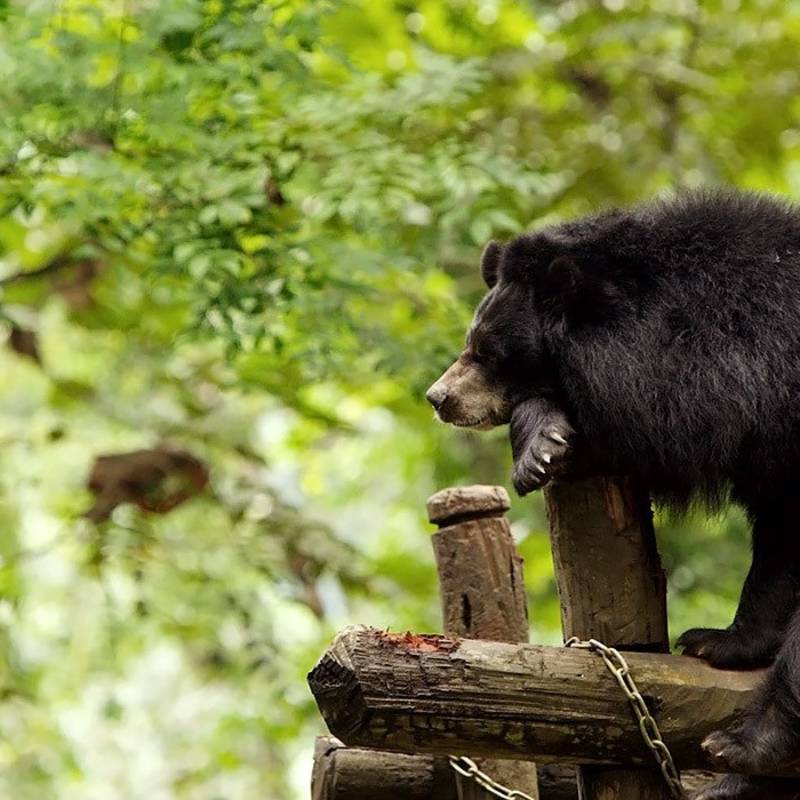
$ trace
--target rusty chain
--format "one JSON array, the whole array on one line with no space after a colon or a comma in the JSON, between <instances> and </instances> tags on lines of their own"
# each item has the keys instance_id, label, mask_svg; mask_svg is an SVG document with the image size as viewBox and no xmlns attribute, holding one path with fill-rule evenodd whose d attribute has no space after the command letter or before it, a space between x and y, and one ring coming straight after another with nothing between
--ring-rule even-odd
<instances>
[{"instance_id":1,"label":"rusty chain","mask_svg":"<svg viewBox=\"0 0 800 800\"><path fill-rule=\"evenodd\" d=\"M572 637L564 644L568 647L586 649L598 653L616 680L629 702L636 718L641 735L645 743L652 753L660 769L671 794L677 800L685 800L688 796L680 780L680 776L670 751L663 740L657 723L650 711L630 672L629 666L620 652L614 648L610 647L595 639L582 641L577 637Z\"/></svg>"},{"instance_id":2,"label":"rusty chain","mask_svg":"<svg viewBox=\"0 0 800 800\"><path fill-rule=\"evenodd\" d=\"M688 796L681 782L679 773L669 750L663 740L657 723L650 711L630 672L629 665L619 651L594 639L583 641L576 637L572 637L566 641L565 646L575 648L590 650L599 654L619 685L629 702L636 718L641 736L658 764L669 791L676 800L685 800ZM471 779L494 796L503 800L535 800L530 795L518 790L513 790L497 782L479 768L473 760L464 756L449 756L449 763L453 770L462 776Z\"/></svg>"}]
</instances>

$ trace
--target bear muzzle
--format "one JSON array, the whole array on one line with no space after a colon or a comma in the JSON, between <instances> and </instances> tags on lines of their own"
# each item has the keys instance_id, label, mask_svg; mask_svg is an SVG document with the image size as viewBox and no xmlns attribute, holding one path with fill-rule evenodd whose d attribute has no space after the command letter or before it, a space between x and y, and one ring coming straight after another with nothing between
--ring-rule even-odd
<instances>
[{"instance_id":1,"label":"bear muzzle","mask_svg":"<svg viewBox=\"0 0 800 800\"><path fill-rule=\"evenodd\" d=\"M483 430L507 423L510 418L511 408L504 392L494 387L485 372L478 363L462 354L427 391L426 398L434 408L437 417L440 421L457 426Z\"/></svg>"}]
</instances>

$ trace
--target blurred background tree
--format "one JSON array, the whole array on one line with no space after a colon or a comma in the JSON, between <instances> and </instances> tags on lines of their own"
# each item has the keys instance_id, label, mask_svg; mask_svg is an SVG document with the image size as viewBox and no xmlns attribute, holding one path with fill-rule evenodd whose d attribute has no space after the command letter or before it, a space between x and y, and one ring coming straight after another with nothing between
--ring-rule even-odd
<instances>
[{"instance_id":1,"label":"blurred background tree","mask_svg":"<svg viewBox=\"0 0 800 800\"><path fill-rule=\"evenodd\" d=\"M310 749L320 725L303 677L335 629L354 621L401 629L436 630L439 612L423 500L445 484L508 483L509 455L503 431L477 437L435 425L421 394L455 354L481 288L476 265L488 238L686 185L714 182L800 194L799 3L785 0L572 0L521 2L502 0L272 0L1 0L0 5L0 314L4 347L0 353L0 795L27 798L299 798L307 792ZM670 574L672 629L729 622L748 558L744 526L735 512L718 519L660 520L660 540ZM540 498L514 502L514 530L526 560L534 641L558 641L558 612ZM137 452L132 461L105 460L86 488L97 456ZM197 460L159 470L180 447ZM145 473L107 472L145 458ZM186 488L190 498L167 513L170 498Z\"/></svg>"}]
</instances>

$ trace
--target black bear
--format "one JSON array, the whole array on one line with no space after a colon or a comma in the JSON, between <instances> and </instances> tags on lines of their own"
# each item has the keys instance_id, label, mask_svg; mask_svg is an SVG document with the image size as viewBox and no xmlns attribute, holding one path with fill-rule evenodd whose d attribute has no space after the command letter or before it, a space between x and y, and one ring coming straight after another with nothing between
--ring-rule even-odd
<instances>
[{"instance_id":1,"label":"black bear","mask_svg":"<svg viewBox=\"0 0 800 800\"><path fill-rule=\"evenodd\" d=\"M703 745L718 763L746 773L765 773L800 755L800 510L796 480L800 474L800 210L777 197L721 190L697 191L623 211L613 211L520 236L507 244L489 243L480 264L489 291L479 305L461 356L427 392L440 420L477 429L510 423L515 488L522 495L563 474L638 474L649 484L656 502L680 509L698 500L715 507L730 499L743 505L752 523L753 560L733 623L726 629L692 629L678 639L685 652L721 667L742 668L773 664L756 702L732 729L710 735ZM800 797L800 783L730 776L704 794L703 798Z\"/></svg>"}]
</instances>

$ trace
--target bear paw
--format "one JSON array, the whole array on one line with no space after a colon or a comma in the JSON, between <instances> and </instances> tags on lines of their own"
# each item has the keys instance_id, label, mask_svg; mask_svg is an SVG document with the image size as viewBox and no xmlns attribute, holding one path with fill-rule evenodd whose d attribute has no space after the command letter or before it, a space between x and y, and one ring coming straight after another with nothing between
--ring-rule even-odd
<instances>
[{"instance_id":1,"label":"bear paw","mask_svg":"<svg viewBox=\"0 0 800 800\"><path fill-rule=\"evenodd\" d=\"M759 714L751 713L727 730L715 732L706 737L701 746L715 766L720 769L744 773L769 773L796 759L800 750L800 736L792 723L773 712L775 707L769 707Z\"/></svg>"},{"instance_id":2,"label":"bear paw","mask_svg":"<svg viewBox=\"0 0 800 800\"><path fill-rule=\"evenodd\" d=\"M763 800L768 797L772 800L800 800L800 781L768 778L762 778L738 775L726 775L713 785L704 789L693 795L693 800Z\"/></svg>"},{"instance_id":3,"label":"bear paw","mask_svg":"<svg viewBox=\"0 0 800 800\"><path fill-rule=\"evenodd\" d=\"M516 492L522 496L540 488L564 471L571 449L570 441L574 435L574 431L565 419L557 420L550 419L546 425L531 435L522 454L516 459L513 467L512 480Z\"/></svg>"},{"instance_id":4,"label":"bear paw","mask_svg":"<svg viewBox=\"0 0 800 800\"><path fill-rule=\"evenodd\" d=\"M752 631L732 627L725 629L696 628L686 631L677 641L677 645L682 648L685 655L701 658L717 668L740 669L749 669L769 665L773 661L781 643L779 634L763 628Z\"/></svg>"}]
</instances>

